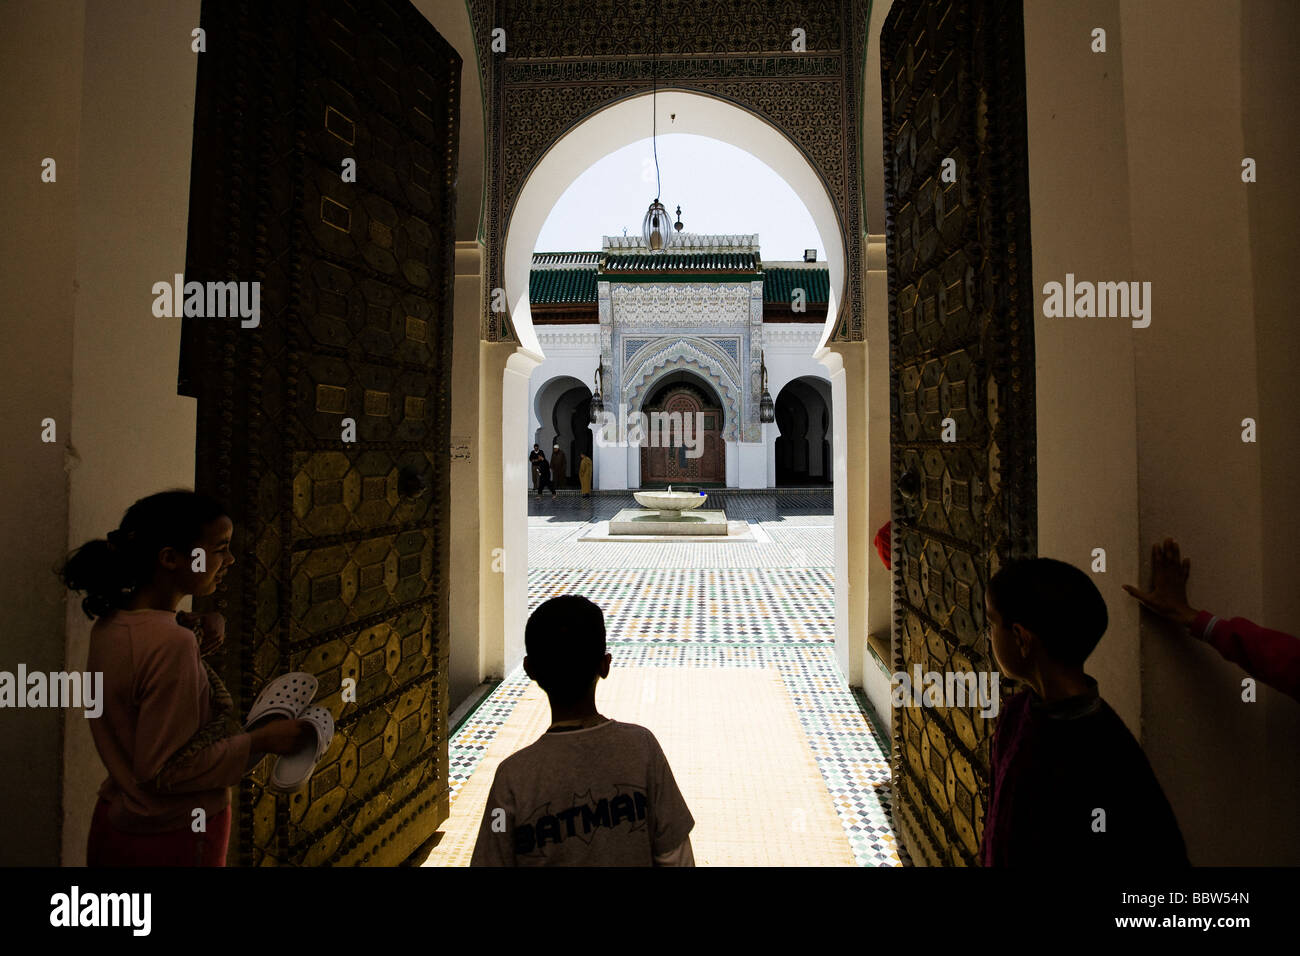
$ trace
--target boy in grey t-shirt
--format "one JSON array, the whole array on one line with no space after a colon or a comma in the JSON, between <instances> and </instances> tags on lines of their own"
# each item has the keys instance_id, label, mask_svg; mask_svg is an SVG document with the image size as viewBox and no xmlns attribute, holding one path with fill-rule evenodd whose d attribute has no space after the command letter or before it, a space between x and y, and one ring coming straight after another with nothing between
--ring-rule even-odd
<instances>
[{"instance_id":1,"label":"boy in grey t-shirt","mask_svg":"<svg viewBox=\"0 0 1300 956\"><path fill-rule=\"evenodd\" d=\"M603 614L597 605L578 595L550 598L536 609L526 625L524 670L548 693L553 723L540 739L504 760L498 768L487 801L471 866L606 866L695 865L688 835L695 824L657 740L647 728L605 718L595 710L595 683L609 674L611 659L606 650Z\"/></svg>"}]
</instances>

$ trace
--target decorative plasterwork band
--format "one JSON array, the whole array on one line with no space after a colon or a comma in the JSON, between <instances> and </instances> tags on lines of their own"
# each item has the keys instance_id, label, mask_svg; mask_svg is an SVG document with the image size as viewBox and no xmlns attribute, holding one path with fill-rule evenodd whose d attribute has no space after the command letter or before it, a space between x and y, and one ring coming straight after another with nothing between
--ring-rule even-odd
<instances>
[{"instance_id":1,"label":"decorative plasterwork band","mask_svg":"<svg viewBox=\"0 0 1300 956\"><path fill-rule=\"evenodd\" d=\"M818 344L823 333L823 327L819 325L801 323L779 324L767 321L763 325L763 347L783 347L814 346Z\"/></svg>"},{"instance_id":2,"label":"decorative plasterwork band","mask_svg":"<svg viewBox=\"0 0 1300 956\"><path fill-rule=\"evenodd\" d=\"M624 330L652 327L711 329L721 326L745 325L749 320L750 306L749 283L647 283L627 284L610 282L610 293L614 320Z\"/></svg>"},{"instance_id":3,"label":"decorative plasterwork band","mask_svg":"<svg viewBox=\"0 0 1300 956\"><path fill-rule=\"evenodd\" d=\"M670 237L664 253L759 253L759 234L716 235L708 234L682 233ZM651 254L642 236L604 236L602 240L602 250L618 252L638 252Z\"/></svg>"},{"instance_id":4,"label":"decorative plasterwork band","mask_svg":"<svg viewBox=\"0 0 1300 956\"><path fill-rule=\"evenodd\" d=\"M574 326L563 327L539 325L536 329L539 343L544 348L549 347L590 349L594 354L600 347L600 330L597 324L587 326L573 327Z\"/></svg>"},{"instance_id":5,"label":"decorative plasterwork band","mask_svg":"<svg viewBox=\"0 0 1300 956\"><path fill-rule=\"evenodd\" d=\"M629 411L639 410L652 391L655 383L674 371L687 370L711 383L723 402L725 423L723 438L730 440L737 440L740 424L741 388L725 355L715 344L699 338L665 339L663 348L643 350L642 357L626 370L622 380L627 384L623 394Z\"/></svg>"}]
</instances>

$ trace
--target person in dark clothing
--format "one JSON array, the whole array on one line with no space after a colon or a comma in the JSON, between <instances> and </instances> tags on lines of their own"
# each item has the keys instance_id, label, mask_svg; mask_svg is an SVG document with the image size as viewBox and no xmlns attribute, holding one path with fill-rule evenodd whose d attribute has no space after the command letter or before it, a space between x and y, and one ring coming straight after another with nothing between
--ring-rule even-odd
<instances>
[{"instance_id":1,"label":"person in dark clothing","mask_svg":"<svg viewBox=\"0 0 1300 956\"><path fill-rule=\"evenodd\" d=\"M552 475L557 487L567 483L567 458L557 442L553 447L553 451L550 462Z\"/></svg>"},{"instance_id":2,"label":"person in dark clothing","mask_svg":"<svg viewBox=\"0 0 1300 956\"><path fill-rule=\"evenodd\" d=\"M540 496L540 474L539 462L545 462L545 457L540 448L539 444L535 443L529 457L531 472L531 477L535 492Z\"/></svg>"},{"instance_id":3,"label":"person in dark clothing","mask_svg":"<svg viewBox=\"0 0 1300 956\"><path fill-rule=\"evenodd\" d=\"M1104 600L1086 572L1048 557L1010 562L992 578L984 596L993 652L1001 673L1027 686L1003 702L992 746L991 779L981 853L983 866L1075 868L1124 865L1185 866L1188 862L1184 841L1172 810L1138 742L1112 708L1100 697L1097 683L1082 667L1107 628L1108 616Z\"/></svg>"},{"instance_id":4,"label":"person in dark clothing","mask_svg":"<svg viewBox=\"0 0 1300 956\"><path fill-rule=\"evenodd\" d=\"M557 495L556 489L552 479L550 464L543 455L539 452L540 457L535 461L534 466L538 473L537 495L539 499L545 489L549 486L551 490L552 498L555 499Z\"/></svg>"}]
</instances>

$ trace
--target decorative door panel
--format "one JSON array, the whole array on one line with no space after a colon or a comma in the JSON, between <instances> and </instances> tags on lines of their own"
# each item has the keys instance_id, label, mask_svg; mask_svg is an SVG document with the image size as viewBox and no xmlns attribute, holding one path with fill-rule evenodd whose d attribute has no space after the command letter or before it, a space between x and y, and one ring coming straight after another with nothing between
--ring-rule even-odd
<instances>
[{"instance_id":1,"label":"decorative door panel","mask_svg":"<svg viewBox=\"0 0 1300 956\"><path fill-rule=\"evenodd\" d=\"M644 446L641 451L642 467L641 482L643 486L665 484L725 483L724 445L721 436L723 417L721 409L708 408L696 390L683 387L665 394L660 407L644 409L647 419L645 438L647 442L657 437L656 431L650 428L650 415L665 414L678 417L668 421L689 422L693 441L698 442L699 455L691 458L684 443L671 447ZM681 434L674 425L669 433L674 441L681 441Z\"/></svg>"},{"instance_id":2,"label":"decorative door panel","mask_svg":"<svg viewBox=\"0 0 1300 956\"><path fill-rule=\"evenodd\" d=\"M305 789L285 798L265 789L268 760L238 788L231 861L246 865L399 864L431 836L447 815L448 519L452 264L460 59L406 0L253 3L208 1L201 10L208 48L199 61L186 280L260 282L260 321L247 329L236 319L188 318L183 329L181 392L198 398L196 485L232 508L237 562L214 603L229 619L223 674L242 714L265 682L288 671L305 670L319 679L317 698L335 717L336 736Z\"/></svg>"},{"instance_id":3,"label":"decorative door panel","mask_svg":"<svg viewBox=\"0 0 1300 956\"><path fill-rule=\"evenodd\" d=\"M893 484L894 600L893 663L896 673L995 673L983 605L985 584L1003 561L1036 550L1036 490L1032 289L1029 250L1022 8L1019 0L896 0L882 32L891 387L891 472ZM913 860L933 864L970 864L979 857L994 719L980 716L980 708L908 707L895 708L893 759L896 823Z\"/></svg>"}]
</instances>

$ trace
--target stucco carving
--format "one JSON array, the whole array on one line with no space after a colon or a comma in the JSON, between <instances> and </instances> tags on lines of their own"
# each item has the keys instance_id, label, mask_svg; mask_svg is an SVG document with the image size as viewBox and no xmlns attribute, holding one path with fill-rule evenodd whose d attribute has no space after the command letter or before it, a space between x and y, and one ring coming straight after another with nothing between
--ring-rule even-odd
<instances>
[{"instance_id":1,"label":"stucco carving","mask_svg":"<svg viewBox=\"0 0 1300 956\"><path fill-rule=\"evenodd\" d=\"M666 375L679 370L687 370L709 382L716 390L723 404L725 426L722 437L727 440L740 440L741 430L740 410L743 406L742 390L733 369L728 369L725 354L714 344L699 337L663 339L663 347L645 350L634 366L630 367L623 378L629 384L623 394L629 411L638 410L651 393L655 384Z\"/></svg>"}]
</instances>

